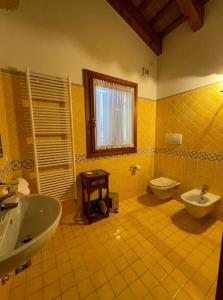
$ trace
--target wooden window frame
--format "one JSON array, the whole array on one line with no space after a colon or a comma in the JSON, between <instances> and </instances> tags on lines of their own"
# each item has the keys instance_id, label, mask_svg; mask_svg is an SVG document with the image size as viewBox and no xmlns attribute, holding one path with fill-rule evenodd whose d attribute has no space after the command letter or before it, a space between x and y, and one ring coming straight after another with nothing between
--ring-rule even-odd
<instances>
[{"instance_id":1,"label":"wooden window frame","mask_svg":"<svg viewBox=\"0 0 223 300\"><path fill-rule=\"evenodd\" d=\"M115 155L134 153L138 152L137 151L137 97L138 87L137 83L135 83L114 77L96 72L85 69L83 69L83 76L85 99L85 108L86 130L86 134L87 156L89 158ZM106 149L96 149L95 144L95 128L96 124L94 116L94 96L93 83L93 79L98 79L130 87L134 88L134 115L133 122L134 126L133 133L133 147L129 147Z\"/></svg>"}]
</instances>

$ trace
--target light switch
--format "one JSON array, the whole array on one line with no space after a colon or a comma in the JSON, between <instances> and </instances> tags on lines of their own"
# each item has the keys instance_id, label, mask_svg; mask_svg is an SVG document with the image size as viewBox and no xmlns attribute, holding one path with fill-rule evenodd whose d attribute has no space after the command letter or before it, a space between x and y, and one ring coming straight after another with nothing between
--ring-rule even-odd
<instances>
[{"instance_id":1,"label":"light switch","mask_svg":"<svg viewBox=\"0 0 223 300\"><path fill-rule=\"evenodd\" d=\"M166 134L165 137L165 142L168 144L174 144L178 145L182 144L182 134Z\"/></svg>"}]
</instances>

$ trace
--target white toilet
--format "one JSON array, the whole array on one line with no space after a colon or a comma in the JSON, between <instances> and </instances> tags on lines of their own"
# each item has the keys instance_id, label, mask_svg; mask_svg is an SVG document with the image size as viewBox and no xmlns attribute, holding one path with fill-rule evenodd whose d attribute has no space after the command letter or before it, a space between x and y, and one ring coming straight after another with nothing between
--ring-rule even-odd
<instances>
[{"instance_id":1,"label":"white toilet","mask_svg":"<svg viewBox=\"0 0 223 300\"><path fill-rule=\"evenodd\" d=\"M149 185L153 193L157 198L162 200L172 198L175 194L177 189L180 185L180 183L174 180L163 177L158 177L160 178L152 179L149 184Z\"/></svg>"}]
</instances>

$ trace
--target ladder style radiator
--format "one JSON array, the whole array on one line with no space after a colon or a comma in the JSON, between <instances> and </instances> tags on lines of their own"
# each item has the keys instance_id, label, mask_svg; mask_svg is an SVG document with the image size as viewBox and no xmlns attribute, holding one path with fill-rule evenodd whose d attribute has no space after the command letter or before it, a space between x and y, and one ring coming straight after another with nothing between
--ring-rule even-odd
<instances>
[{"instance_id":1,"label":"ladder style radiator","mask_svg":"<svg viewBox=\"0 0 223 300\"><path fill-rule=\"evenodd\" d=\"M27 69L26 75L31 118L32 132L34 151L36 176L38 193L45 194L56 198L61 201L75 199L75 184L76 180L75 159L74 142L73 121L72 108L71 83L69 78L60 78L31 72Z\"/></svg>"}]
</instances>

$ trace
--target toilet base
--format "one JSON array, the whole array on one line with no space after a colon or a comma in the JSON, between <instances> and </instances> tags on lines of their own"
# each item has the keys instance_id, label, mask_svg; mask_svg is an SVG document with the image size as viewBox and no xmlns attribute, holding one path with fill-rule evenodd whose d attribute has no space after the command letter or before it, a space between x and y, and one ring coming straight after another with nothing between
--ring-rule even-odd
<instances>
[{"instance_id":1,"label":"toilet base","mask_svg":"<svg viewBox=\"0 0 223 300\"><path fill-rule=\"evenodd\" d=\"M172 187L167 189L157 189L153 187L150 186L150 188L152 192L157 198L161 200L165 200L173 198L176 194L177 186Z\"/></svg>"}]
</instances>

